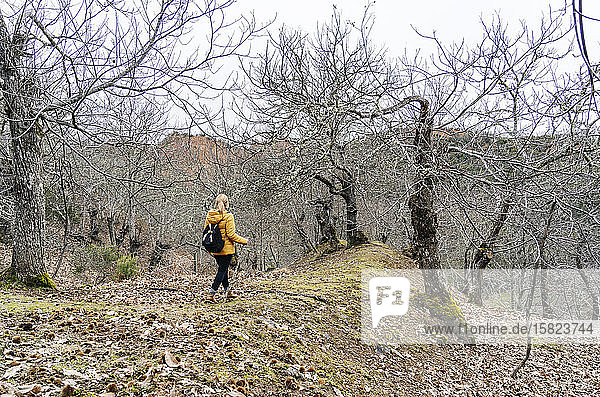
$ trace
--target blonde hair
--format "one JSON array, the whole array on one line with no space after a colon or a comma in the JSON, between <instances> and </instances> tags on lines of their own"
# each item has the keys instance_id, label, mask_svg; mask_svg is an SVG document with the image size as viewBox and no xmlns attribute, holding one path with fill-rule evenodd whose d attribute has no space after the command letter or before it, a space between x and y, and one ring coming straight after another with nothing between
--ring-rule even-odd
<instances>
[{"instance_id":1,"label":"blonde hair","mask_svg":"<svg viewBox=\"0 0 600 397\"><path fill-rule=\"evenodd\" d=\"M224 213L224 212L229 206L228 197L224 194L219 194L216 198L216 207L220 213Z\"/></svg>"}]
</instances>

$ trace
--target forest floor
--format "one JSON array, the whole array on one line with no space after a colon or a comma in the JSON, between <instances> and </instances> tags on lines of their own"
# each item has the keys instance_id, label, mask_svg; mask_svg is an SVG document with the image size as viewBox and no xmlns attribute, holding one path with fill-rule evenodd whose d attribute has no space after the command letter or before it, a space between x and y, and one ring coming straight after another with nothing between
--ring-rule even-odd
<instances>
[{"instance_id":1,"label":"forest floor","mask_svg":"<svg viewBox=\"0 0 600 397\"><path fill-rule=\"evenodd\" d=\"M521 359L525 348L517 346L418 345L393 347L367 345L360 342L360 270L366 267L414 267L412 261L386 246L369 244L318 258L307 259L295 265L264 274L237 274L233 284L241 296L231 301L220 300L218 304L203 303L203 297L212 276L140 277L127 281L55 291L47 291L6 288L0 291L0 396L139 396L286 396L290 395L323 396L518 395L600 395L600 349L595 346L534 346L531 357L516 380L509 375Z\"/></svg>"}]
</instances>

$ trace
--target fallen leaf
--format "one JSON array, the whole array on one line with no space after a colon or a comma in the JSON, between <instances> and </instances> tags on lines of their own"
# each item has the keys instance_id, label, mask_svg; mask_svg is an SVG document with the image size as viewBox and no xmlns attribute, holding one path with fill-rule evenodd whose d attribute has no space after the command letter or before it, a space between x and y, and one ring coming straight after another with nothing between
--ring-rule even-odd
<instances>
[{"instance_id":1,"label":"fallen leaf","mask_svg":"<svg viewBox=\"0 0 600 397\"><path fill-rule=\"evenodd\" d=\"M69 397L74 395L75 391L74 387L69 384L68 384L64 386L61 392L61 396L64 397Z\"/></svg>"},{"instance_id":2,"label":"fallen leaf","mask_svg":"<svg viewBox=\"0 0 600 397\"><path fill-rule=\"evenodd\" d=\"M9 379L15 377L21 370L25 369L25 366L23 365L17 365L19 366L14 366L6 371L3 376L3 379Z\"/></svg>"},{"instance_id":3,"label":"fallen leaf","mask_svg":"<svg viewBox=\"0 0 600 397\"><path fill-rule=\"evenodd\" d=\"M162 361L168 366L172 368L175 368L180 366L181 364L181 360L177 357L172 354L168 349L166 349L163 355L163 359Z\"/></svg>"},{"instance_id":4,"label":"fallen leaf","mask_svg":"<svg viewBox=\"0 0 600 397\"><path fill-rule=\"evenodd\" d=\"M65 369L62 371L65 376L71 377L84 378L88 378L87 376L75 370L69 369Z\"/></svg>"},{"instance_id":5,"label":"fallen leaf","mask_svg":"<svg viewBox=\"0 0 600 397\"><path fill-rule=\"evenodd\" d=\"M28 393L37 394L41 392L41 386L37 384L32 384L34 385L25 385L17 387L18 394L19 393L23 395L27 395Z\"/></svg>"}]
</instances>

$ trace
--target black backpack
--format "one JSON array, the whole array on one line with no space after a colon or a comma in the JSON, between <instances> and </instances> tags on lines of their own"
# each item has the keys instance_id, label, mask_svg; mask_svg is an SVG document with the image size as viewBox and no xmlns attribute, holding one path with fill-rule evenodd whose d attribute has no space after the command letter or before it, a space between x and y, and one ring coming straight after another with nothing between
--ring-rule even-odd
<instances>
[{"instance_id":1,"label":"black backpack","mask_svg":"<svg viewBox=\"0 0 600 397\"><path fill-rule=\"evenodd\" d=\"M223 219L223 217L218 223L214 224L208 224L204 230L203 235L202 241L202 245L208 252L213 253L218 253L222 251L224 247L225 242L218 226Z\"/></svg>"}]
</instances>

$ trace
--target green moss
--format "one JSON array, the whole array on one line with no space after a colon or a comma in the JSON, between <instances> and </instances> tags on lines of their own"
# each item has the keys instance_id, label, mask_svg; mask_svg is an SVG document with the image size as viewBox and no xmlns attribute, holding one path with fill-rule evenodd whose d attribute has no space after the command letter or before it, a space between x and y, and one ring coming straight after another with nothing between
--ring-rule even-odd
<instances>
[{"instance_id":1,"label":"green moss","mask_svg":"<svg viewBox=\"0 0 600 397\"><path fill-rule=\"evenodd\" d=\"M26 285L39 288L42 288L57 289L57 286L47 273L43 273L35 277L32 277L29 281L25 283Z\"/></svg>"},{"instance_id":2,"label":"green moss","mask_svg":"<svg viewBox=\"0 0 600 397\"><path fill-rule=\"evenodd\" d=\"M18 282L18 280L12 266L10 266L6 268L0 273L0 280L2 280L3 284L7 286L11 286L10 285Z\"/></svg>"},{"instance_id":3,"label":"green moss","mask_svg":"<svg viewBox=\"0 0 600 397\"><path fill-rule=\"evenodd\" d=\"M98 395L94 393L81 391L82 390L76 390L74 394L72 395L75 397L97 397Z\"/></svg>"},{"instance_id":4,"label":"green moss","mask_svg":"<svg viewBox=\"0 0 600 397\"><path fill-rule=\"evenodd\" d=\"M441 321L442 323L450 325L465 324L467 323L461 308L448 291L443 295L429 296L416 290L413 294L412 302L418 306L428 310L431 316ZM474 339L469 336L464 336L458 335L458 340L467 343L475 343ZM444 335L437 335L437 338L444 343L449 343L453 341Z\"/></svg>"},{"instance_id":5,"label":"green moss","mask_svg":"<svg viewBox=\"0 0 600 397\"><path fill-rule=\"evenodd\" d=\"M429 296L427 294L416 291L415 290L413 300L414 303L429 310L431 315L437 317L446 322L451 323L466 323L465 318L460 307L453 298L449 292L443 295Z\"/></svg>"},{"instance_id":6,"label":"green moss","mask_svg":"<svg viewBox=\"0 0 600 397\"><path fill-rule=\"evenodd\" d=\"M363 231L359 230L357 230L354 237L348 239L347 246L352 246L352 247L361 245L369 243L369 240L367 236Z\"/></svg>"},{"instance_id":7,"label":"green moss","mask_svg":"<svg viewBox=\"0 0 600 397\"><path fill-rule=\"evenodd\" d=\"M347 242L339 239L334 242L326 242L321 244L316 247L313 255L308 259L313 260L323 257L327 255L347 248Z\"/></svg>"},{"instance_id":8,"label":"green moss","mask_svg":"<svg viewBox=\"0 0 600 397\"><path fill-rule=\"evenodd\" d=\"M204 305L192 301L176 308L161 305L152 309L169 319L184 316L197 316L199 321L214 319L210 326L218 330L216 335L201 336L202 340L211 341L218 344L225 343L235 348L236 357L232 359L216 354L210 363L188 359L199 366L194 372L198 378L221 387L230 378L254 378L257 390L283 391L283 382L289 366L280 356L291 352L299 364L316 368L316 376L323 384L315 382L315 394L326 395L333 385L345 394L380 395L378 385L389 385L389 380L354 354L363 350L360 346L360 294L361 270L365 268L415 268L414 262L388 247L377 242L334 252L318 259L312 255L271 278L251 280L250 290L278 290L310 294L325 298L334 304L326 304L307 297L264 292L249 294L248 298L224 302L218 305ZM65 366L93 365L103 373L111 373L125 362L155 363L158 358L156 350L151 348L146 359L131 355L130 351L115 351L99 363L87 356L61 359ZM20 311L43 304L62 310L64 306L79 307L71 303L50 299L46 301L27 296L16 296L0 291L4 312L11 310L4 303ZM140 312L142 308L149 309L150 305L130 305L115 307L104 303L102 312L86 314L86 321L104 322L106 314L111 308L120 316L128 312ZM278 326L267 329L264 324L246 320L266 315ZM252 365L238 369L238 348L240 361L243 357L254 356ZM138 382L120 392L128 395L140 395ZM136 379L148 368L142 364L136 367L131 379ZM233 333L222 332L226 325L233 327ZM84 303L89 310L95 310L95 304ZM276 358L279 362L267 365L271 358ZM144 395L149 393L153 385L143 390ZM327 343L319 345L320 338L326 338ZM368 392L363 386L369 386L373 390ZM246 338L240 336L236 331L242 332ZM206 329L204 324L198 324L202 329ZM118 359L122 354L125 360Z\"/></svg>"},{"instance_id":9,"label":"green moss","mask_svg":"<svg viewBox=\"0 0 600 397\"><path fill-rule=\"evenodd\" d=\"M47 273L43 273L36 276L32 276L28 277L24 280L19 280L16 276L12 268L8 268L0 275L0 279L2 282L2 288L6 289L17 288L25 288L27 287L40 288L57 289L57 286Z\"/></svg>"}]
</instances>

